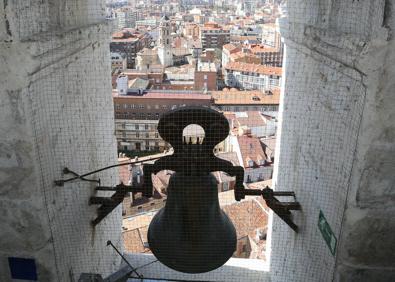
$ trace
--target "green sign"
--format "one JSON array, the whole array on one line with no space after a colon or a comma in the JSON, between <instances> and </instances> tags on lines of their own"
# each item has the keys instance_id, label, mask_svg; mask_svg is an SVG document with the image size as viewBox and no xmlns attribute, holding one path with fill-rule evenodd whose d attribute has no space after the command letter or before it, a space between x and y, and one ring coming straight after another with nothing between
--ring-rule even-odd
<instances>
[{"instance_id":1,"label":"green sign","mask_svg":"<svg viewBox=\"0 0 395 282\"><path fill-rule=\"evenodd\" d=\"M322 235L332 254L333 255L334 255L336 250L337 240L331 228L324 215L322 211L320 210L318 222L318 227L321 232Z\"/></svg>"}]
</instances>

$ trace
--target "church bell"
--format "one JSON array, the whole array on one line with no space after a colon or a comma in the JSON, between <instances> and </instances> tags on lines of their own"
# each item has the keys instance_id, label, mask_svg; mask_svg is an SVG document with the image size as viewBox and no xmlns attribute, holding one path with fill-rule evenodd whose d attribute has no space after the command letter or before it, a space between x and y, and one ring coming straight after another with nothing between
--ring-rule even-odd
<instances>
[{"instance_id":1,"label":"church bell","mask_svg":"<svg viewBox=\"0 0 395 282\"><path fill-rule=\"evenodd\" d=\"M211 271L223 265L234 253L236 246L236 231L228 216L220 209L219 205L216 179L212 175L202 176L189 176L176 173L170 179L166 206L158 212L151 222L148 231L148 240L150 248L159 261L171 268L181 272L196 273Z\"/></svg>"},{"instance_id":2,"label":"church bell","mask_svg":"<svg viewBox=\"0 0 395 282\"><path fill-rule=\"evenodd\" d=\"M232 255L236 249L237 238L235 229L230 219L220 208L218 196L217 182L211 171L222 171L236 177L236 185L242 185L244 173L242 167L235 167L229 162L215 157L213 150L216 144L225 139L229 132L229 124L223 115L209 108L197 107L186 107L166 113L159 121L158 130L162 138L173 146L174 151L173 155L163 157L155 162L144 166L144 177L145 196L152 196L152 182L151 175L163 170L169 170L176 171L170 178L167 190L167 198L166 205L154 217L148 229L148 241L150 249L157 259L165 265L177 271L188 273L201 273L213 270L223 265ZM205 138L193 144L182 139L182 131L188 124L198 124L205 130Z\"/></svg>"}]
</instances>

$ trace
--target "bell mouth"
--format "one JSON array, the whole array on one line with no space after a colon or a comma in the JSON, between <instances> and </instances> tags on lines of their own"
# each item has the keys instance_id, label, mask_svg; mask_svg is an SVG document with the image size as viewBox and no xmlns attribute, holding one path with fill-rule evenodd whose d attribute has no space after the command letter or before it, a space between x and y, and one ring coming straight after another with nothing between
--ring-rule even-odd
<instances>
[{"instance_id":1,"label":"bell mouth","mask_svg":"<svg viewBox=\"0 0 395 282\"><path fill-rule=\"evenodd\" d=\"M159 248L155 246L155 240L150 239L150 232L148 235L149 247L156 258L164 265L176 271L191 274L205 273L216 269L224 265L232 256L236 249L236 237L234 242L228 242L228 246L223 246L215 251L215 246L211 247L212 251L195 253L177 251L173 252L168 248Z\"/></svg>"},{"instance_id":2,"label":"bell mouth","mask_svg":"<svg viewBox=\"0 0 395 282\"><path fill-rule=\"evenodd\" d=\"M193 274L209 272L218 268L225 264L232 256L236 249L237 243L236 231L232 223L226 214L220 210L218 220L209 225L202 226L202 229L192 230L184 227L179 224L174 224L177 220L171 221L167 221L164 215L164 209L162 209L154 217L149 227L147 236L150 250L161 263L172 269L180 272Z\"/></svg>"}]
</instances>

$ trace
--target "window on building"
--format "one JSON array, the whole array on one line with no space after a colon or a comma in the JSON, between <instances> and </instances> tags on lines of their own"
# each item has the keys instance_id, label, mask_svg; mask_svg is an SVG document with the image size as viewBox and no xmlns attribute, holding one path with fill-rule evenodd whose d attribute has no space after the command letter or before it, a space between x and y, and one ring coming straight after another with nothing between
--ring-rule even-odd
<instances>
[{"instance_id":1,"label":"window on building","mask_svg":"<svg viewBox=\"0 0 395 282\"><path fill-rule=\"evenodd\" d=\"M149 125L147 124L145 124L145 130L148 130L149 129Z\"/></svg>"}]
</instances>

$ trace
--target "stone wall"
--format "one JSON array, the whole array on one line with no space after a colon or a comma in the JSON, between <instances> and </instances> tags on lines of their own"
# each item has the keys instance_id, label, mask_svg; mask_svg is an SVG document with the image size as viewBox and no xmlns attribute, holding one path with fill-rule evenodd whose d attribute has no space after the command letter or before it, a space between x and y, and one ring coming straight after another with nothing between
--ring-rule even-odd
<instances>
[{"instance_id":1,"label":"stone wall","mask_svg":"<svg viewBox=\"0 0 395 282\"><path fill-rule=\"evenodd\" d=\"M288 0L288 17L281 19L280 24L286 45L284 86L280 106L280 128L276 153L277 165L275 169L274 182L276 190L294 190L303 208L302 212L293 212L300 231L297 235L275 215L272 219L272 233L268 236L271 243L271 277L273 281L389 281L395 278L395 262L393 236L395 230L394 211L394 180L395 163L393 159L395 146L394 123L395 98L393 94L395 69L394 65L393 14L393 1ZM317 226L320 210L324 214L338 241L335 255L331 254Z\"/></svg>"},{"instance_id":2,"label":"stone wall","mask_svg":"<svg viewBox=\"0 0 395 282\"><path fill-rule=\"evenodd\" d=\"M88 205L89 197L94 195L94 184L75 182L60 187L54 186L54 180L69 176L61 174L64 166L81 173L117 163L116 144L114 134L113 106L111 96L109 49L110 30L104 16L103 1L18 0L14 1L0 0L0 197L0 221L2 225L0 233L0 281L10 281L10 276L7 257L35 258L39 281L71 281L78 278L81 272L94 272L106 275L119 268L120 260L113 250L106 246L106 241L111 240L121 249L121 210L117 209L94 229L89 222L96 217L96 207ZM101 179L103 185L113 185L118 182L117 171L108 171L93 176Z\"/></svg>"}]
</instances>

